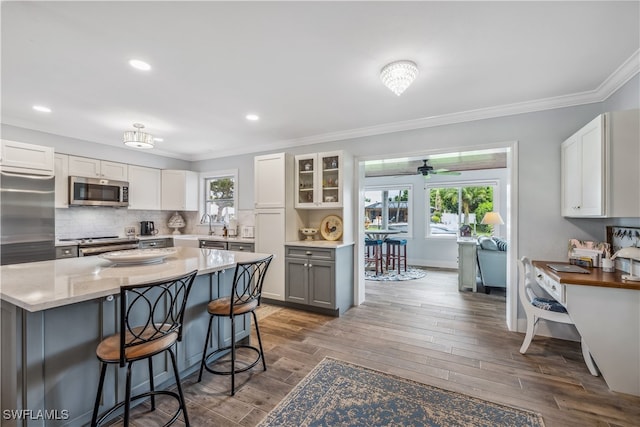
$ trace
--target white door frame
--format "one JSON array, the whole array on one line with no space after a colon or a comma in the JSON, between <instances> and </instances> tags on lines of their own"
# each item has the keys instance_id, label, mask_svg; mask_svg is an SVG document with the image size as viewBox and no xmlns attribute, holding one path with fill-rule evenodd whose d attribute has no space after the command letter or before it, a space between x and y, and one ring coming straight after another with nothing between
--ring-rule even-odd
<instances>
[{"instance_id":1,"label":"white door frame","mask_svg":"<svg viewBox=\"0 0 640 427\"><path fill-rule=\"evenodd\" d=\"M506 149L507 167L509 171L506 187L507 196L506 217L506 224L508 248L506 303L506 323L509 331L516 331L518 326L517 269L518 214L518 141L505 142L480 146L460 147L409 153L396 153L393 157L419 157L450 152L459 152L501 148ZM388 154L375 156L362 156L354 158L354 179L353 188L357 189L353 213L355 251L354 274L354 305L359 305L365 301L364 248L364 224L361 218L361 214L364 210L364 161L389 158Z\"/></svg>"}]
</instances>

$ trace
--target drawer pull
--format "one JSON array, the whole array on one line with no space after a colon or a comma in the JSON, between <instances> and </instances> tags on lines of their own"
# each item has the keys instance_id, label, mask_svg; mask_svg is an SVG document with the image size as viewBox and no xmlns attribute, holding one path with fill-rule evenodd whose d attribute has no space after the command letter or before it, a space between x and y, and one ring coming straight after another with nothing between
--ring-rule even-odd
<instances>
[{"instance_id":1,"label":"drawer pull","mask_svg":"<svg viewBox=\"0 0 640 427\"><path fill-rule=\"evenodd\" d=\"M306 251L306 255L310 256L314 254L313 253L309 251Z\"/></svg>"}]
</instances>

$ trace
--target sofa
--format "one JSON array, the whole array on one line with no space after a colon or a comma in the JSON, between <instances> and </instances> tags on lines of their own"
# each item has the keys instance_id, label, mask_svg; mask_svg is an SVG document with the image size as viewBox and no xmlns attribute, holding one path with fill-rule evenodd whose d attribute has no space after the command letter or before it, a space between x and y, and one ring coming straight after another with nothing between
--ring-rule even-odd
<instances>
[{"instance_id":1,"label":"sofa","mask_svg":"<svg viewBox=\"0 0 640 427\"><path fill-rule=\"evenodd\" d=\"M507 244L505 240L494 237L480 236L477 241L477 257L479 274L486 293L490 293L491 288L506 288L507 252Z\"/></svg>"}]
</instances>

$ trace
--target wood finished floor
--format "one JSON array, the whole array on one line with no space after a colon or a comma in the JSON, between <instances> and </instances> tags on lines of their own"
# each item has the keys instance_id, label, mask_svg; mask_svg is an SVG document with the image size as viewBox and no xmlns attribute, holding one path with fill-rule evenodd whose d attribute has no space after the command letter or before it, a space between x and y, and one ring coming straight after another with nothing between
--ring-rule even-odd
<instances>
[{"instance_id":1,"label":"wood finished floor","mask_svg":"<svg viewBox=\"0 0 640 427\"><path fill-rule=\"evenodd\" d=\"M533 411L542 414L546 426L640 426L640 398L610 391L601 377L591 377L584 363L578 343L536 336L526 355L518 353L524 334L509 332L505 325L505 295L457 292L457 272L430 269L424 279L400 282L367 282L365 303L336 318L275 306L264 306L259 309L259 322L266 354L268 371L255 367L253 371L236 375L237 389L235 397L228 396L231 378L205 373L201 383L197 383L197 374L182 379L192 426L255 426L324 357L329 356L428 384L495 402ZM163 412L173 410L174 403L160 397L157 411L149 413L146 403L135 409L135 426L155 426L163 424Z\"/></svg>"}]
</instances>

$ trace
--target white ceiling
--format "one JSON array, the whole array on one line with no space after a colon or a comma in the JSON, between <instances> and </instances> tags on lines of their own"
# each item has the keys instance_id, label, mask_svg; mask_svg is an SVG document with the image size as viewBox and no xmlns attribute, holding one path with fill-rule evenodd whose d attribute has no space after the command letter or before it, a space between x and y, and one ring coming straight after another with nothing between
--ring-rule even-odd
<instances>
[{"instance_id":1,"label":"white ceiling","mask_svg":"<svg viewBox=\"0 0 640 427\"><path fill-rule=\"evenodd\" d=\"M152 135L164 138L151 152L187 160L196 160L300 145L560 106L601 101L639 71L639 1L530 2L173 2L2 2L2 123L120 147L122 133L140 121ZM378 72L386 63L401 59L411 59L421 68L417 81L399 98L381 84ZM153 69L145 74L127 65L132 57L149 62ZM34 104L48 105L53 111L47 115L31 110ZM247 122L245 115L251 112L261 115L259 122Z\"/></svg>"}]
</instances>

